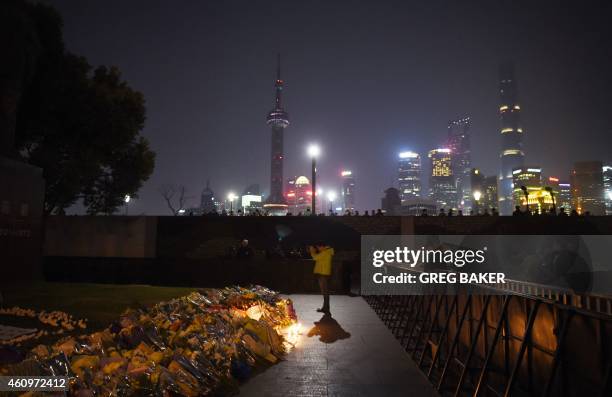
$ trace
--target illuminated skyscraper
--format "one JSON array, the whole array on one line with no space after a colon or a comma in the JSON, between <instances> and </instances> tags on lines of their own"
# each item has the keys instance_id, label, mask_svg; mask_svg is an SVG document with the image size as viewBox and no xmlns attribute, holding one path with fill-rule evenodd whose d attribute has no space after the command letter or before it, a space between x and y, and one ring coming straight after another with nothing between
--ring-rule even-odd
<instances>
[{"instance_id":1,"label":"illuminated skyscraper","mask_svg":"<svg viewBox=\"0 0 612 397\"><path fill-rule=\"evenodd\" d=\"M599 161L587 161L585 162L579 162L575 163L571 175L572 201L573 207L580 215L588 212L592 215L605 215L603 175L603 164Z\"/></svg>"},{"instance_id":2,"label":"illuminated skyscraper","mask_svg":"<svg viewBox=\"0 0 612 397\"><path fill-rule=\"evenodd\" d=\"M419 154L411 151L399 152L398 171L398 183L400 198L403 203L412 198L416 198L420 197L422 188L421 179L421 160Z\"/></svg>"},{"instance_id":3,"label":"illuminated skyscraper","mask_svg":"<svg viewBox=\"0 0 612 397\"><path fill-rule=\"evenodd\" d=\"M501 126L501 151L500 155L501 163L499 178L499 189L498 194L500 215L510 215L513 210L513 178L512 171L523 166L524 161L523 140L523 131L520 120L520 106L518 102L517 86L514 74L514 65L510 62L506 62L501 65L500 70L500 82L499 86L500 94L500 107L499 107Z\"/></svg>"},{"instance_id":4,"label":"illuminated skyscraper","mask_svg":"<svg viewBox=\"0 0 612 397\"><path fill-rule=\"evenodd\" d=\"M564 208L565 213L569 214L572 208L572 204L571 185L567 182L559 181L558 186L558 193L556 201L557 208Z\"/></svg>"},{"instance_id":5,"label":"illuminated skyscraper","mask_svg":"<svg viewBox=\"0 0 612 397\"><path fill-rule=\"evenodd\" d=\"M456 205L457 192L454 181L452 169L452 154L450 148L439 148L429 151L428 156L431 162L430 189L430 196L439 208L457 208Z\"/></svg>"},{"instance_id":6,"label":"illuminated skyscraper","mask_svg":"<svg viewBox=\"0 0 612 397\"><path fill-rule=\"evenodd\" d=\"M551 176L545 181L547 186L549 186L553 191L555 195L555 205L558 210L563 208L566 214L570 213L572 207L571 202L571 193L570 184L566 182L562 182L558 177Z\"/></svg>"},{"instance_id":7,"label":"illuminated skyscraper","mask_svg":"<svg viewBox=\"0 0 612 397\"><path fill-rule=\"evenodd\" d=\"M355 180L352 171L348 170L341 171L342 183L342 197L343 201L344 211L348 210L353 211L355 210Z\"/></svg>"},{"instance_id":8,"label":"illuminated skyscraper","mask_svg":"<svg viewBox=\"0 0 612 397\"><path fill-rule=\"evenodd\" d=\"M542 177L542 171L540 167L531 166L533 167L520 167L516 168L512 171L513 179L513 199L514 203L524 209L528 206L529 210L536 213L547 213L553 205L553 198L550 192L545 189ZM556 197L558 196L558 191L553 190L552 194Z\"/></svg>"},{"instance_id":9,"label":"illuminated skyscraper","mask_svg":"<svg viewBox=\"0 0 612 397\"><path fill-rule=\"evenodd\" d=\"M482 200L486 209L492 210L493 208L497 209L498 201L498 189L497 176L493 175L494 176L487 176L484 181L483 198Z\"/></svg>"},{"instance_id":10,"label":"illuminated skyscraper","mask_svg":"<svg viewBox=\"0 0 612 397\"><path fill-rule=\"evenodd\" d=\"M475 213L483 213L486 209L490 214L493 208L497 208L498 202L497 187L498 189L497 176L485 176L479 169L475 168L470 171L470 185L471 189L470 191L472 206L471 210Z\"/></svg>"},{"instance_id":11,"label":"illuminated skyscraper","mask_svg":"<svg viewBox=\"0 0 612 397\"><path fill-rule=\"evenodd\" d=\"M603 171L603 177L604 189L605 199L606 215L612 215L612 165L605 165L602 167Z\"/></svg>"},{"instance_id":12,"label":"illuminated skyscraper","mask_svg":"<svg viewBox=\"0 0 612 397\"><path fill-rule=\"evenodd\" d=\"M308 209L311 208L312 202L312 189L310 181L306 176L300 176L289 180L287 189L286 198L288 206L288 211L295 215L299 213L305 214Z\"/></svg>"},{"instance_id":13,"label":"illuminated skyscraper","mask_svg":"<svg viewBox=\"0 0 612 397\"><path fill-rule=\"evenodd\" d=\"M284 155L283 140L284 130L289 124L289 120L288 113L282 108L282 94L284 82L281 78L280 55L278 55L277 62L277 76L275 84L275 89L276 93L274 109L269 112L267 118L267 124L272 128L271 143L271 167L270 194L267 199L264 208L274 215L284 215L287 211L287 206L285 198L283 194L283 163Z\"/></svg>"},{"instance_id":14,"label":"illuminated skyscraper","mask_svg":"<svg viewBox=\"0 0 612 397\"><path fill-rule=\"evenodd\" d=\"M470 210L472 199L470 185L471 160L470 137L469 133L470 121L470 117L465 117L450 122L448 126L448 136L447 147L451 149L452 157L452 168L455 184L457 191L457 200L456 207L465 210Z\"/></svg>"}]
</instances>

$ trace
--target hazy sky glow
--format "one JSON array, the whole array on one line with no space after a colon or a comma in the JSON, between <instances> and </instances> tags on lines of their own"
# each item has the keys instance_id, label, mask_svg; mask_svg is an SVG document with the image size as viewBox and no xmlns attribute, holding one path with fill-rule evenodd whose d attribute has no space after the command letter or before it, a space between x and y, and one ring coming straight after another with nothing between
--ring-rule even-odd
<instances>
[{"instance_id":1,"label":"hazy sky glow","mask_svg":"<svg viewBox=\"0 0 612 397\"><path fill-rule=\"evenodd\" d=\"M260 183L265 192L269 183L270 132L264 118L273 105L276 52L283 54L284 103L292 121L285 134L285 177L309 173L306 145L317 141L322 149L319 165L321 186L339 185L341 169L350 167L357 180L357 208L364 209L379 208L383 190L395 180L397 152L411 149L423 155L445 139L448 120L465 115L471 115L473 163L487 174L497 173L499 152L497 68L501 59L515 60L522 112L527 163L542 166L546 175L556 175L566 180L573 161L587 159L612 160L612 49L611 6L601 2L490 1L486 2L386 1L101 1L51 0L64 17L66 46L72 51L86 56L92 64L118 65L128 83L145 94L148 117L144 133L157 153L156 170L131 206L130 213L165 214L167 210L157 188L166 182L186 185L195 205L208 177L217 195L242 191L249 183Z\"/></svg>"}]
</instances>

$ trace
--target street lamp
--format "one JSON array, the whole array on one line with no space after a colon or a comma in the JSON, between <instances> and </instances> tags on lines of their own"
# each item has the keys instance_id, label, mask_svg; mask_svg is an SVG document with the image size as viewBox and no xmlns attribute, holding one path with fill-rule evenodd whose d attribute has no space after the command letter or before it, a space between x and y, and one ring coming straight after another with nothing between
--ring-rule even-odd
<instances>
[{"instance_id":1,"label":"street lamp","mask_svg":"<svg viewBox=\"0 0 612 397\"><path fill-rule=\"evenodd\" d=\"M308 155L311 157L312 161L311 189L312 193L311 207L312 207L311 215L316 215L316 191L317 193L316 186L316 158L320 155L320 150L319 146L315 144L310 144L307 150Z\"/></svg>"},{"instance_id":2,"label":"street lamp","mask_svg":"<svg viewBox=\"0 0 612 397\"><path fill-rule=\"evenodd\" d=\"M238 197L232 192L230 192L227 197L230 203L230 213L233 213L233 201Z\"/></svg>"},{"instance_id":3,"label":"street lamp","mask_svg":"<svg viewBox=\"0 0 612 397\"><path fill-rule=\"evenodd\" d=\"M473 197L474 197L476 203L475 208L476 206L476 214L478 214L480 210L479 205L480 207L480 205L479 201L482 195L481 191L477 190L476 189L473 193Z\"/></svg>"},{"instance_id":4,"label":"street lamp","mask_svg":"<svg viewBox=\"0 0 612 397\"><path fill-rule=\"evenodd\" d=\"M124 197L125 209L125 213L126 217L128 215L128 211L129 203L131 199L131 196L128 194L127 193Z\"/></svg>"},{"instance_id":5,"label":"street lamp","mask_svg":"<svg viewBox=\"0 0 612 397\"><path fill-rule=\"evenodd\" d=\"M334 191L330 191L327 193L327 197L330 205L330 214L333 214L333 203L336 198L336 194Z\"/></svg>"}]
</instances>

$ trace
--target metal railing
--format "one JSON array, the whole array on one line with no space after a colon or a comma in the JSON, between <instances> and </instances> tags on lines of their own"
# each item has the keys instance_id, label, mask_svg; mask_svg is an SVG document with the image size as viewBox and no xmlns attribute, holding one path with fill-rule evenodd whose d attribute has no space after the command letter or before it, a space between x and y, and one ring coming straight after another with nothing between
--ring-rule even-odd
<instances>
[{"instance_id":1,"label":"metal railing","mask_svg":"<svg viewBox=\"0 0 612 397\"><path fill-rule=\"evenodd\" d=\"M567 290L511 280L501 289L494 292L483 290L482 294L464 293L453 295L389 295L364 297L433 384L442 395L467 396L576 396L612 396L612 317L610 313L610 298L603 296L573 295Z\"/></svg>"}]
</instances>

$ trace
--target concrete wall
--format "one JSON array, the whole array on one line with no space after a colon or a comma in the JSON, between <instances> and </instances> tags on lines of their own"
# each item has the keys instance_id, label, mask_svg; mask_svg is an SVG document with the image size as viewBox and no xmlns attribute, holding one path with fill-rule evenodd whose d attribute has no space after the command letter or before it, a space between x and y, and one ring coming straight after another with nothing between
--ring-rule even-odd
<instances>
[{"instance_id":1,"label":"concrete wall","mask_svg":"<svg viewBox=\"0 0 612 397\"><path fill-rule=\"evenodd\" d=\"M155 258L156 254L156 237L157 217L102 217L52 216L46 220L46 232L44 244L44 256L87 257Z\"/></svg>"},{"instance_id":2,"label":"concrete wall","mask_svg":"<svg viewBox=\"0 0 612 397\"><path fill-rule=\"evenodd\" d=\"M51 280L203 286L217 286L235 283L258 282L283 291L306 292L316 291L316 281L312 274L313 263L305 253L306 246L322 240L336 249L332 289L340 293L346 286L348 278L358 270L360 234L400 234L400 218L389 217L372 220L354 217L157 217L92 217L58 216L49 218L46 226L45 255L45 276ZM230 256L230 249L246 238L255 252L254 258L246 263ZM301 255L290 255L289 252L301 252ZM279 256L278 247L285 254Z\"/></svg>"},{"instance_id":3,"label":"concrete wall","mask_svg":"<svg viewBox=\"0 0 612 397\"><path fill-rule=\"evenodd\" d=\"M45 274L48 279L76 281L163 284L198 286L216 286L234 283L259 282L284 291L307 292L316 290L316 284L311 272L312 264L305 252L305 247L322 240L336 249L332 288L340 292L346 287L348 279L357 277L359 271L360 239L362 235L437 234L612 234L612 217L573 218L547 217L521 218L503 217L259 217L70 217L49 217L46 228L45 255ZM241 262L228 253L245 237L255 251L255 257L248 263ZM303 255L291 255L287 253L301 251ZM279 247L286 255L277 255Z\"/></svg>"}]
</instances>

